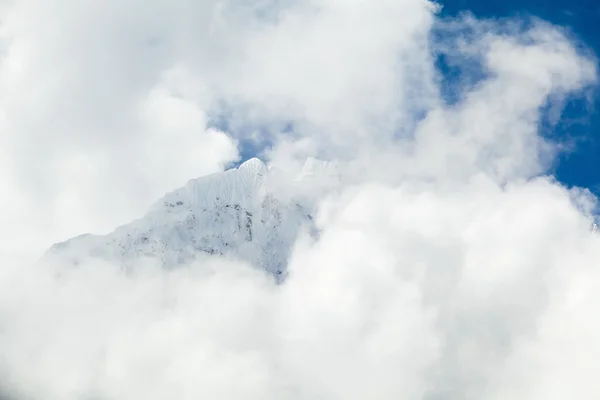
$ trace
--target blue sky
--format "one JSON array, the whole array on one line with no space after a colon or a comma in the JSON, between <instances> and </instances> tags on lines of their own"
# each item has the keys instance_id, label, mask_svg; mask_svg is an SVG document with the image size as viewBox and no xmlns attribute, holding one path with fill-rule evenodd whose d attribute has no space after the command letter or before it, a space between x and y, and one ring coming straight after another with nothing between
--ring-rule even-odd
<instances>
[{"instance_id":1,"label":"blue sky","mask_svg":"<svg viewBox=\"0 0 600 400\"><path fill-rule=\"evenodd\" d=\"M573 35L593 50L596 55L600 54L600 3L596 0L446 0L441 2L443 6L442 15L452 16L465 11L469 11L478 17L489 18L498 18L514 16L534 16L564 27ZM567 137L575 139L576 146L573 151L562 155L557 161L553 171L558 180L570 186L586 187L600 195L600 123L600 95L593 93L592 103L587 105L585 101L573 101L567 105L562 121L549 133L563 139Z\"/></svg>"}]
</instances>

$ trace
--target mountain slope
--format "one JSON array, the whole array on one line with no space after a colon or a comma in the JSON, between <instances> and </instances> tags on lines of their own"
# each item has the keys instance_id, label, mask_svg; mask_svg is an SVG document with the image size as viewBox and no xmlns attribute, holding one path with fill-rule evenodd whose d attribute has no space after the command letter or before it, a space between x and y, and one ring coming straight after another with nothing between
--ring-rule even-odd
<instances>
[{"instance_id":1,"label":"mountain slope","mask_svg":"<svg viewBox=\"0 0 600 400\"><path fill-rule=\"evenodd\" d=\"M302 228L314 229L310 197L298 195L304 192L298 188L316 186L315 174L322 176L324 171L333 171L326 163L309 161L297 179L291 179L283 172L266 166L262 161L255 158L245 162L238 168L189 181L185 186L166 195L153 206L141 219L120 227L108 235L82 235L54 245L43 258L78 264L87 257L92 257L120 263L126 267L145 257L157 260L166 268L173 268L191 261L200 254L227 255L237 257L276 275L282 274L295 239Z\"/></svg>"}]
</instances>

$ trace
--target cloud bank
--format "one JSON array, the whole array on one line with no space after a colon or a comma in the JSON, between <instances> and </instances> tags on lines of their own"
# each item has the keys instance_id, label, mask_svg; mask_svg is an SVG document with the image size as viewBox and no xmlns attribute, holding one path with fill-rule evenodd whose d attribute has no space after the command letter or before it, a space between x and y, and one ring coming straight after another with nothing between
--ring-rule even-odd
<instances>
[{"instance_id":1,"label":"cloud bank","mask_svg":"<svg viewBox=\"0 0 600 400\"><path fill-rule=\"evenodd\" d=\"M566 189L546 174L561 146L540 133L549 109L555 119L565 101L596 85L596 59L559 28L540 21L485 21L466 16L451 20L438 17L438 5L422 0L189 1L114 1L86 2L17 0L0 6L0 133L0 255L0 386L7 398L82 399L397 399L594 399L600 391L594 372L600 368L600 327L594 316L598 302L600 238L589 231L597 200L585 189ZM345 186L321 199L317 222L322 232L320 239L299 238L289 264L289 277L283 285L234 260L206 258L185 269L167 272L146 264L125 275L114 266L93 263L74 269L27 264L50 244L85 231L102 232L140 216L155 199L189 179L221 170L239 159L243 141L253 141L271 164L294 171L309 155L337 161ZM463 71L449 101L438 59L441 54Z\"/></svg>"}]
</instances>

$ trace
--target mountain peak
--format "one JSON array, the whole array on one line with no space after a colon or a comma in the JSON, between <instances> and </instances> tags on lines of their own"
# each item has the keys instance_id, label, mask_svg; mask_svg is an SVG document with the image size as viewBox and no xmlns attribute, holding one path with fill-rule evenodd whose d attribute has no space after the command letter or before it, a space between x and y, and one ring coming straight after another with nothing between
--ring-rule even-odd
<instances>
[{"instance_id":1,"label":"mountain peak","mask_svg":"<svg viewBox=\"0 0 600 400\"><path fill-rule=\"evenodd\" d=\"M146 258L158 259L164 268L172 268L189 263L201 255L232 256L279 276L284 272L291 247L303 226L312 227L312 211L305 200L289 194L280 183L280 176L274 177L270 168L256 157L244 162L237 168L191 180L186 185L167 194L153 205L143 218L117 228L114 232L104 236L83 235L53 246L45 256L63 262L78 264L86 258L98 258L128 266Z\"/></svg>"},{"instance_id":2,"label":"mountain peak","mask_svg":"<svg viewBox=\"0 0 600 400\"><path fill-rule=\"evenodd\" d=\"M258 171L262 170L267 169L267 167L265 163L259 159L255 157L247 160L242 163L238 168L239 169L246 169L254 171Z\"/></svg>"}]
</instances>

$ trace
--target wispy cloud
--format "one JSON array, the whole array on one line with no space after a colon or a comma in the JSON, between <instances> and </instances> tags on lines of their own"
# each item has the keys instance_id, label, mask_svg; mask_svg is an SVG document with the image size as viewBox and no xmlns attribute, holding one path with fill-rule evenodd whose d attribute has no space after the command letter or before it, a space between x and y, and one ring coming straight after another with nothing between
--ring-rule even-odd
<instances>
[{"instance_id":1,"label":"wispy cloud","mask_svg":"<svg viewBox=\"0 0 600 400\"><path fill-rule=\"evenodd\" d=\"M598 301L600 239L588 231L596 200L583 189L568 190L544 175L560 146L539 135L542 110L596 83L596 62L558 28L540 21L439 19L435 4L422 0L202 1L108 1L88 2L19 0L2 6L0 31L3 53L0 63L0 254L0 368L4 386L19 398L67 399L205 398L218 399L538 399L593 398L596 394L600 327L594 318ZM114 266L91 263L77 268L23 265L24 259L34 259L51 243L85 231L103 232L141 215L156 198L189 179L220 170L239 157L237 145L245 131L211 129L209 121L225 103L230 127L261 126L274 146L263 151L269 162L293 171L308 155L336 160L347 182L340 192L321 199L317 221L323 233L317 241L301 236L289 262L290 275L284 285L276 285L256 270L229 260L207 258L184 270L167 272L143 264L127 277ZM478 76L457 87L457 102L446 102L436 61L441 52L455 59L458 65L477 65Z\"/></svg>"}]
</instances>

